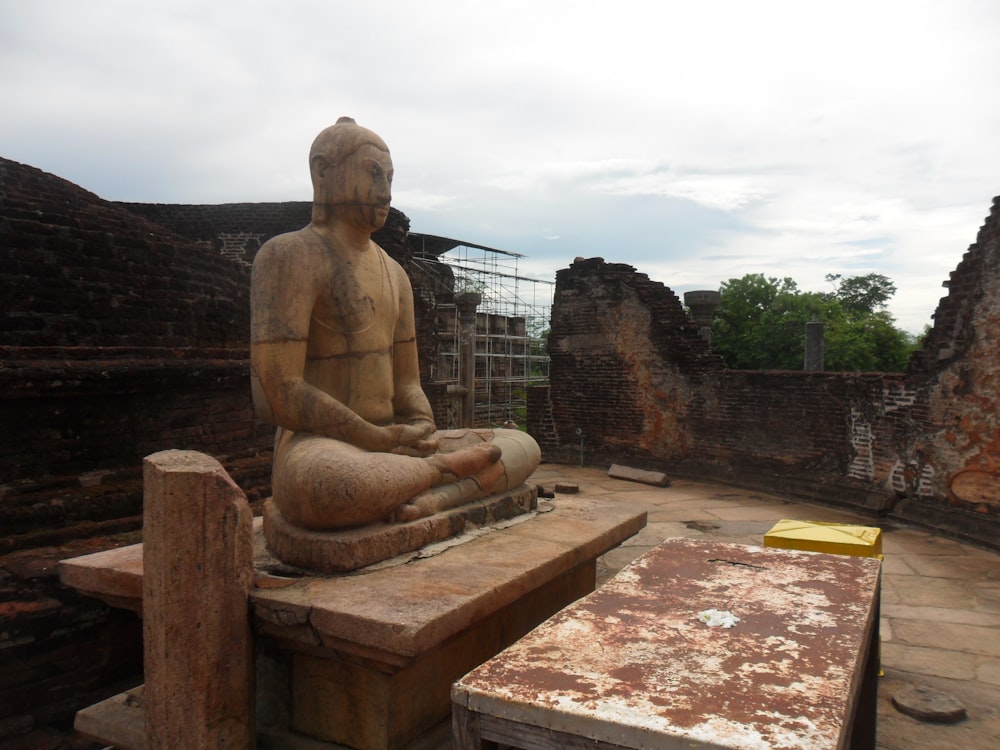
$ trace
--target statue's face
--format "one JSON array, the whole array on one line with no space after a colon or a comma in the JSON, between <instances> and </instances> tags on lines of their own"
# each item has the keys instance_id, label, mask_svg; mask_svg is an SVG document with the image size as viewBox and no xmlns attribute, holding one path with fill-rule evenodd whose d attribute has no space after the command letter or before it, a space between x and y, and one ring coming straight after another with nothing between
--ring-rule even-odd
<instances>
[{"instance_id":1,"label":"statue's face","mask_svg":"<svg viewBox=\"0 0 1000 750\"><path fill-rule=\"evenodd\" d=\"M393 176L393 166L389 153L371 144L365 144L334 169L326 168L323 178L327 182L335 218L371 232L378 230L384 225L388 217L391 198L391 184Z\"/></svg>"}]
</instances>

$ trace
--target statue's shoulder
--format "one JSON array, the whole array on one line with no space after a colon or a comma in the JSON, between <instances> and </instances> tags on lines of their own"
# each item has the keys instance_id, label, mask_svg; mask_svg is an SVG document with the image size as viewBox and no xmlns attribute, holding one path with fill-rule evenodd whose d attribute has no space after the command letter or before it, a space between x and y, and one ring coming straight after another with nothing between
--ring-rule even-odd
<instances>
[{"instance_id":1,"label":"statue's shoulder","mask_svg":"<svg viewBox=\"0 0 1000 750\"><path fill-rule=\"evenodd\" d=\"M259 280L295 277L312 274L323 265L323 255L322 246L316 234L307 228L274 236L263 244L256 254L253 261L253 276Z\"/></svg>"}]
</instances>

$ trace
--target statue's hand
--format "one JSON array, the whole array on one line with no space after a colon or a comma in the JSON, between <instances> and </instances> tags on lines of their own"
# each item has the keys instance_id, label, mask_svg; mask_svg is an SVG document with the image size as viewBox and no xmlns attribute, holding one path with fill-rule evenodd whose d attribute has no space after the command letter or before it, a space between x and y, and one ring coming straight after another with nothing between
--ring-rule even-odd
<instances>
[{"instance_id":1,"label":"statue's hand","mask_svg":"<svg viewBox=\"0 0 1000 750\"><path fill-rule=\"evenodd\" d=\"M413 425L394 425L384 428L393 434L394 446L390 452L402 455L425 457L436 453L438 449L438 442L434 435L434 426L426 422L421 422Z\"/></svg>"}]
</instances>

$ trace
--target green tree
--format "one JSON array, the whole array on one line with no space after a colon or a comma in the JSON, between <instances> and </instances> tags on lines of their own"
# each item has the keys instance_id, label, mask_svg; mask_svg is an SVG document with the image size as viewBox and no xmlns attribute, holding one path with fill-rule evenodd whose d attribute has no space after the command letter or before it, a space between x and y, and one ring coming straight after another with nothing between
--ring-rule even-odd
<instances>
[{"instance_id":1,"label":"green tree","mask_svg":"<svg viewBox=\"0 0 1000 750\"><path fill-rule=\"evenodd\" d=\"M723 282L720 289L721 296L720 305L713 324L713 347L724 359L729 366L736 369L757 369L770 366L761 349L761 335L765 332L762 320L766 313L774 307L779 296L790 297L798 293L797 284L790 278L768 278L758 273Z\"/></svg>"},{"instance_id":2,"label":"green tree","mask_svg":"<svg viewBox=\"0 0 1000 750\"><path fill-rule=\"evenodd\" d=\"M844 279L839 275L828 275L827 280L837 284L835 293L800 292L795 280L771 278L758 274L749 274L739 279L731 279L720 286L721 300L713 328L713 347L730 367L737 369L771 369L798 370L803 367L806 322L821 320L824 324L826 369L834 371L902 371L915 344L911 336L895 326L893 318L884 308L895 292L895 286L886 276L875 274Z\"/></svg>"},{"instance_id":3,"label":"green tree","mask_svg":"<svg viewBox=\"0 0 1000 750\"><path fill-rule=\"evenodd\" d=\"M895 284L883 274L871 273L861 276L843 278L841 274L826 274L825 279L836 287L833 296L839 299L847 312L853 314L870 314L884 309L897 290Z\"/></svg>"}]
</instances>

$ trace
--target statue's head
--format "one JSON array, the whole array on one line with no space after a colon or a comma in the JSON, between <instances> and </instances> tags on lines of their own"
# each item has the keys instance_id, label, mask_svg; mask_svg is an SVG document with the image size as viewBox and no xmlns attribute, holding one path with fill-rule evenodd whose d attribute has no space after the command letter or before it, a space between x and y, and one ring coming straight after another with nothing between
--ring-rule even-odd
<instances>
[{"instance_id":1,"label":"statue's head","mask_svg":"<svg viewBox=\"0 0 1000 750\"><path fill-rule=\"evenodd\" d=\"M360 126L351 117L342 117L333 125L323 130L315 139L310 150L310 171L314 192L313 221L322 220L344 221L375 231L383 226L388 216L393 168L388 148L382 139L372 131Z\"/></svg>"}]
</instances>

